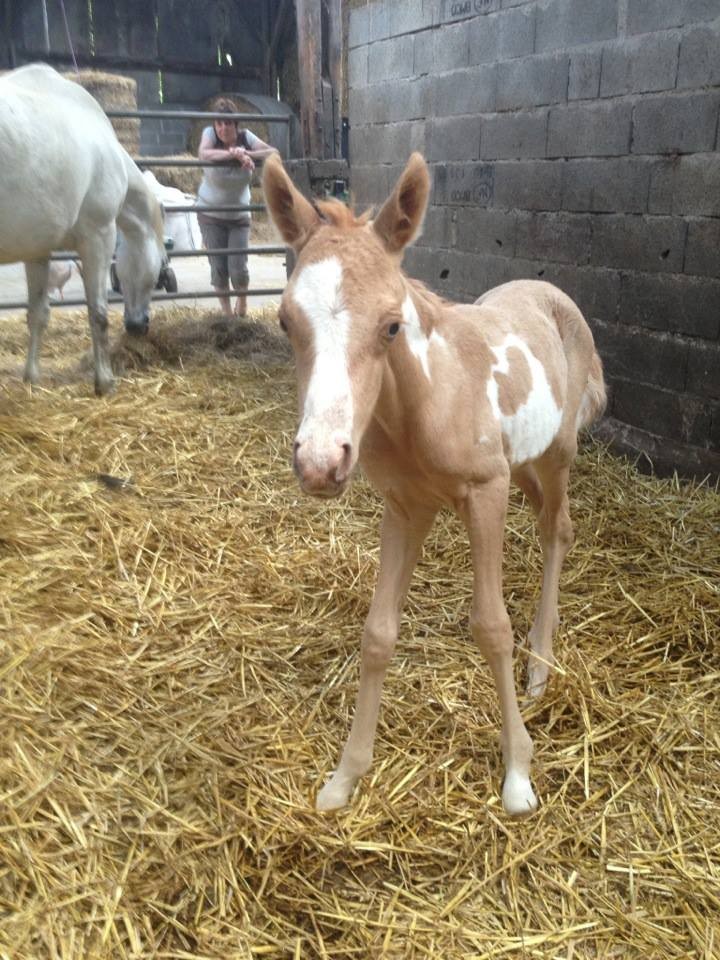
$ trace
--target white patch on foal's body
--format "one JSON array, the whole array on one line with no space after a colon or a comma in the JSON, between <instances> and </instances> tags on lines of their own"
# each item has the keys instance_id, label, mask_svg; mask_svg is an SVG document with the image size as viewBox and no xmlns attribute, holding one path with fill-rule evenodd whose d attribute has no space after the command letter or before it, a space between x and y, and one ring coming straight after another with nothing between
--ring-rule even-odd
<instances>
[{"instance_id":1,"label":"white patch on foal's body","mask_svg":"<svg viewBox=\"0 0 720 960\"><path fill-rule=\"evenodd\" d=\"M543 366L524 341L513 334L509 334L499 346L491 347L498 362L491 367L491 375L487 384L487 393L495 418L500 422L501 430L508 443L510 462L516 465L535 459L547 449L558 432L563 412L557 407ZM500 410L498 396L498 385L494 373L509 374L507 352L510 347L515 347L522 352L529 366L532 377L532 386L526 401L512 415L506 416Z\"/></svg>"},{"instance_id":2,"label":"white patch on foal's body","mask_svg":"<svg viewBox=\"0 0 720 960\"><path fill-rule=\"evenodd\" d=\"M411 352L419 361L427 378L431 380L429 360L429 350L431 345L446 346L446 340L433 329L428 337L423 331L417 311L409 293L403 303L402 312L405 323L405 333L408 346Z\"/></svg>"},{"instance_id":3,"label":"white patch on foal's body","mask_svg":"<svg viewBox=\"0 0 720 960\"><path fill-rule=\"evenodd\" d=\"M343 305L342 290L343 269L338 258L333 257L305 266L292 286L292 298L305 314L312 328L315 359L306 394L302 421L298 434L298 440L304 440L304 428L311 432L319 420L328 419L333 429L350 433L353 419L353 400L348 368L347 349L350 315Z\"/></svg>"}]
</instances>

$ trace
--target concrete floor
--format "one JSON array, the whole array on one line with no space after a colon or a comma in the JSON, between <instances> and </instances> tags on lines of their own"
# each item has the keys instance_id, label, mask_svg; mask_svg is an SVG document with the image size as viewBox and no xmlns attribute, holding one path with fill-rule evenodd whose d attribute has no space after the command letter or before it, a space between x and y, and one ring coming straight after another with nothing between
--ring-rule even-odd
<instances>
[{"instance_id":1,"label":"concrete floor","mask_svg":"<svg viewBox=\"0 0 720 960\"><path fill-rule=\"evenodd\" d=\"M283 288L286 280L284 255L249 255L250 288ZM204 256L195 258L185 257L170 260L177 278L179 294L186 291L211 290L208 260ZM0 302L26 301L27 289L23 264L0 265ZM84 296L82 280L75 270L63 291L65 299L74 299ZM188 299L179 299L162 302L210 308L220 308L216 298ZM251 308L271 302L279 303L280 295L249 297L248 307ZM7 310L0 308L0 315L17 315L21 310ZM52 305L63 308L63 301L51 298Z\"/></svg>"}]
</instances>

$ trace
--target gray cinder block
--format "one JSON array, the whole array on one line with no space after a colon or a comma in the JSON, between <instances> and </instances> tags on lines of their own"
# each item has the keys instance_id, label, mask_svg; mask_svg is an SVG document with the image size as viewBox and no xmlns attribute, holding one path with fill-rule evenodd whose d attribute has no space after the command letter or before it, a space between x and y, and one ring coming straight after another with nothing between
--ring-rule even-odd
<instances>
[{"instance_id":1,"label":"gray cinder block","mask_svg":"<svg viewBox=\"0 0 720 960\"><path fill-rule=\"evenodd\" d=\"M480 159L502 159L545 158L548 110L542 109L533 111L525 111L514 113L502 113L482 118L480 129Z\"/></svg>"},{"instance_id":2,"label":"gray cinder block","mask_svg":"<svg viewBox=\"0 0 720 960\"><path fill-rule=\"evenodd\" d=\"M434 119L428 122L427 141L427 160L432 161L477 160L479 153L480 131L480 117L448 117Z\"/></svg>"},{"instance_id":3,"label":"gray cinder block","mask_svg":"<svg viewBox=\"0 0 720 960\"><path fill-rule=\"evenodd\" d=\"M662 276L655 274L630 272L622 274L619 316L622 322L654 329L667 330L716 341L720 332L720 281L709 279L700 279L675 275Z\"/></svg>"},{"instance_id":4,"label":"gray cinder block","mask_svg":"<svg viewBox=\"0 0 720 960\"><path fill-rule=\"evenodd\" d=\"M681 273L684 259L686 232L686 224L679 218L608 214L593 217L591 263L598 265L627 269L667 273Z\"/></svg>"},{"instance_id":5,"label":"gray cinder block","mask_svg":"<svg viewBox=\"0 0 720 960\"><path fill-rule=\"evenodd\" d=\"M657 162L652 166L648 208L651 213L670 213L682 215L713 216L720 216L720 155L715 152L678 157Z\"/></svg>"},{"instance_id":6,"label":"gray cinder block","mask_svg":"<svg viewBox=\"0 0 720 960\"><path fill-rule=\"evenodd\" d=\"M681 41L677 82L678 88L694 88L720 84L720 21L715 23L696 27L684 33ZM719 13L720 15L720 3L718 3Z\"/></svg>"},{"instance_id":7,"label":"gray cinder block","mask_svg":"<svg viewBox=\"0 0 720 960\"><path fill-rule=\"evenodd\" d=\"M677 74L680 34L675 32L648 35L609 43L603 49L600 97L608 97L635 93L674 89Z\"/></svg>"},{"instance_id":8,"label":"gray cinder block","mask_svg":"<svg viewBox=\"0 0 720 960\"><path fill-rule=\"evenodd\" d=\"M518 215L517 230L516 255L523 258L555 262L573 263L579 265L588 263L590 255L590 244L591 232L589 215L569 214L564 213L522 213Z\"/></svg>"},{"instance_id":9,"label":"gray cinder block","mask_svg":"<svg viewBox=\"0 0 720 960\"><path fill-rule=\"evenodd\" d=\"M562 189L562 164L540 160L517 161L498 162L494 165L495 171L493 205L501 208L523 210L559 210L561 201Z\"/></svg>"},{"instance_id":10,"label":"gray cinder block","mask_svg":"<svg viewBox=\"0 0 720 960\"><path fill-rule=\"evenodd\" d=\"M551 0L551 2L538 5L535 50L539 52L566 48L612 38L617 35L618 13L618 0Z\"/></svg>"},{"instance_id":11,"label":"gray cinder block","mask_svg":"<svg viewBox=\"0 0 720 960\"><path fill-rule=\"evenodd\" d=\"M620 156L629 153L632 103L624 102L590 102L577 103L551 109L549 119L547 155L551 157Z\"/></svg>"},{"instance_id":12,"label":"gray cinder block","mask_svg":"<svg viewBox=\"0 0 720 960\"><path fill-rule=\"evenodd\" d=\"M569 67L569 58L567 54L553 54L544 56L535 56L498 63L497 92L497 110L511 110L561 102L566 99Z\"/></svg>"},{"instance_id":13,"label":"gray cinder block","mask_svg":"<svg viewBox=\"0 0 720 960\"><path fill-rule=\"evenodd\" d=\"M463 114L478 114L495 110L497 73L495 65L481 65L434 78L431 87L430 109L433 115L439 117Z\"/></svg>"},{"instance_id":14,"label":"gray cinder block","mask_svg":"<svg viewBox=\"0 0 720 960\"><path fill-rule=\"evenodd\" d=\"M689 24L693 22L712 19L720 15L718 0L628 0L627 11L627 34L635 34L667 29Z\"/></svg>"},{"instance_id":15,"label":"gray cinder block","mask_svg":"<svg viewBox=\"0 0 720 960\"><path fill-rule=\"evenodd\" d=\"M599 96L601 70L602 52L601 48L573 50L570 55L568 90L568 100L593 99Z\"/></svg>"},{"instance_id":16,"label":"gray cinder block","mask_svg":"<svg viewBox=\"0 0 720 960\"><path fill-rule=\"evenodd\" d=\"M638 101L633 111L633 129L632 152L639 154L692 153L714 150L716 136L720 91L709 91L692 95L670 94L654 97L647 97Z\"/></svg>"},{"instance_id":17,"label":"gray cinder block","mask_svg":"<svg viewBox=\"0 0 720 960\"><path fill-rule=\"evenodd\" d=\"M517 220L517 214L513 211L464 208L457 211L456 242L460 250L501 257L514 257Z\"/></svg>"},{"instance_id":18,"label":"gray cinder block","mask_svg":"<svg viewBox=\"0 0 720 960\"><path fill-rule=\"evenodd\" d=\"M692 220L688 222L688 232L684 270L685 274L715 277L720 277L720 220L715 218L706 218L699 220ZM717 369L717 377L720 382L720 365Z\"/></svg>"},{"instance_id":19,"label":"gray cinder block","mask_svg":"<svg viewBox=\"0 0 720 960\"><path fill-rule=\"evenodd\" d=\"M562 206L564 210L604 213L646 213L648 208L648 197L652 162L646 158L620 157L614 158L568 160L563 166L563 193Z\"/></svg>"}]
</instances>

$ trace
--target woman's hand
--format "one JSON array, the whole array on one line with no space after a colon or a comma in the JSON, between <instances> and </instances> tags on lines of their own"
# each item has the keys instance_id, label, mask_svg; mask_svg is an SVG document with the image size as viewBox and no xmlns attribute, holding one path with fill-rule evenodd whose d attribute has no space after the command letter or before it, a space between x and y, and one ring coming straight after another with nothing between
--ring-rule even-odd
<instances>
[{"instance_id":1,"label":"woman's hand","mask_svg":"<svg viewBox=\"0 0 720 960\"><path fill-rule=\"evenodd\" d=\"M228 153L232 158L237 160L244 169L254 170L255 166L254 162L252 158L244 147L236 146L229 148Z\"/></svg>"}]
</instances>

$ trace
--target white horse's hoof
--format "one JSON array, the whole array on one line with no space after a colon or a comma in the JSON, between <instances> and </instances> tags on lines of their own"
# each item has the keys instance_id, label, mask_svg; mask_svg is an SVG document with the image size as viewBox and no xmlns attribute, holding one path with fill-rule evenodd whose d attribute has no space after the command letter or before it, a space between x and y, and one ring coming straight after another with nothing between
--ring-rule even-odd
<instances>
[{"instance_id":1,"label":"white horse's hoof","mask_svg":"<svg viewBox=\"0 0 720 960\"><path fill-rule=\"evenodd\" d=\"M526 816L537 810L538 802L528 777L516 771L508 771L503 785L502 798L503 806L506 813L511 816Z\"/></svg>"},{"instance_id":2,"label":"white horse's hoof","mask_svg":"<svg viewBox=\"0 0 720 960\"><path fill-rule=\"evenodd\" d=\"M95 394L98 396L104 396L110 394L115 391L116 382L114 378L104 379L100 379L96 378L95 383Z\"/></svg>"},{"instance_id":3,"label":"white horse's hoof","mask_svg":"<svg viewBox=\"0 0 720 960\"><path fill-rule=\"evenodd\" d=\"M353 787L346 782L339 781L334 776L318 793L316 801L316 809L321 812L326 812L336 810L347 806Z\"/></svg>"}]
</instances>

